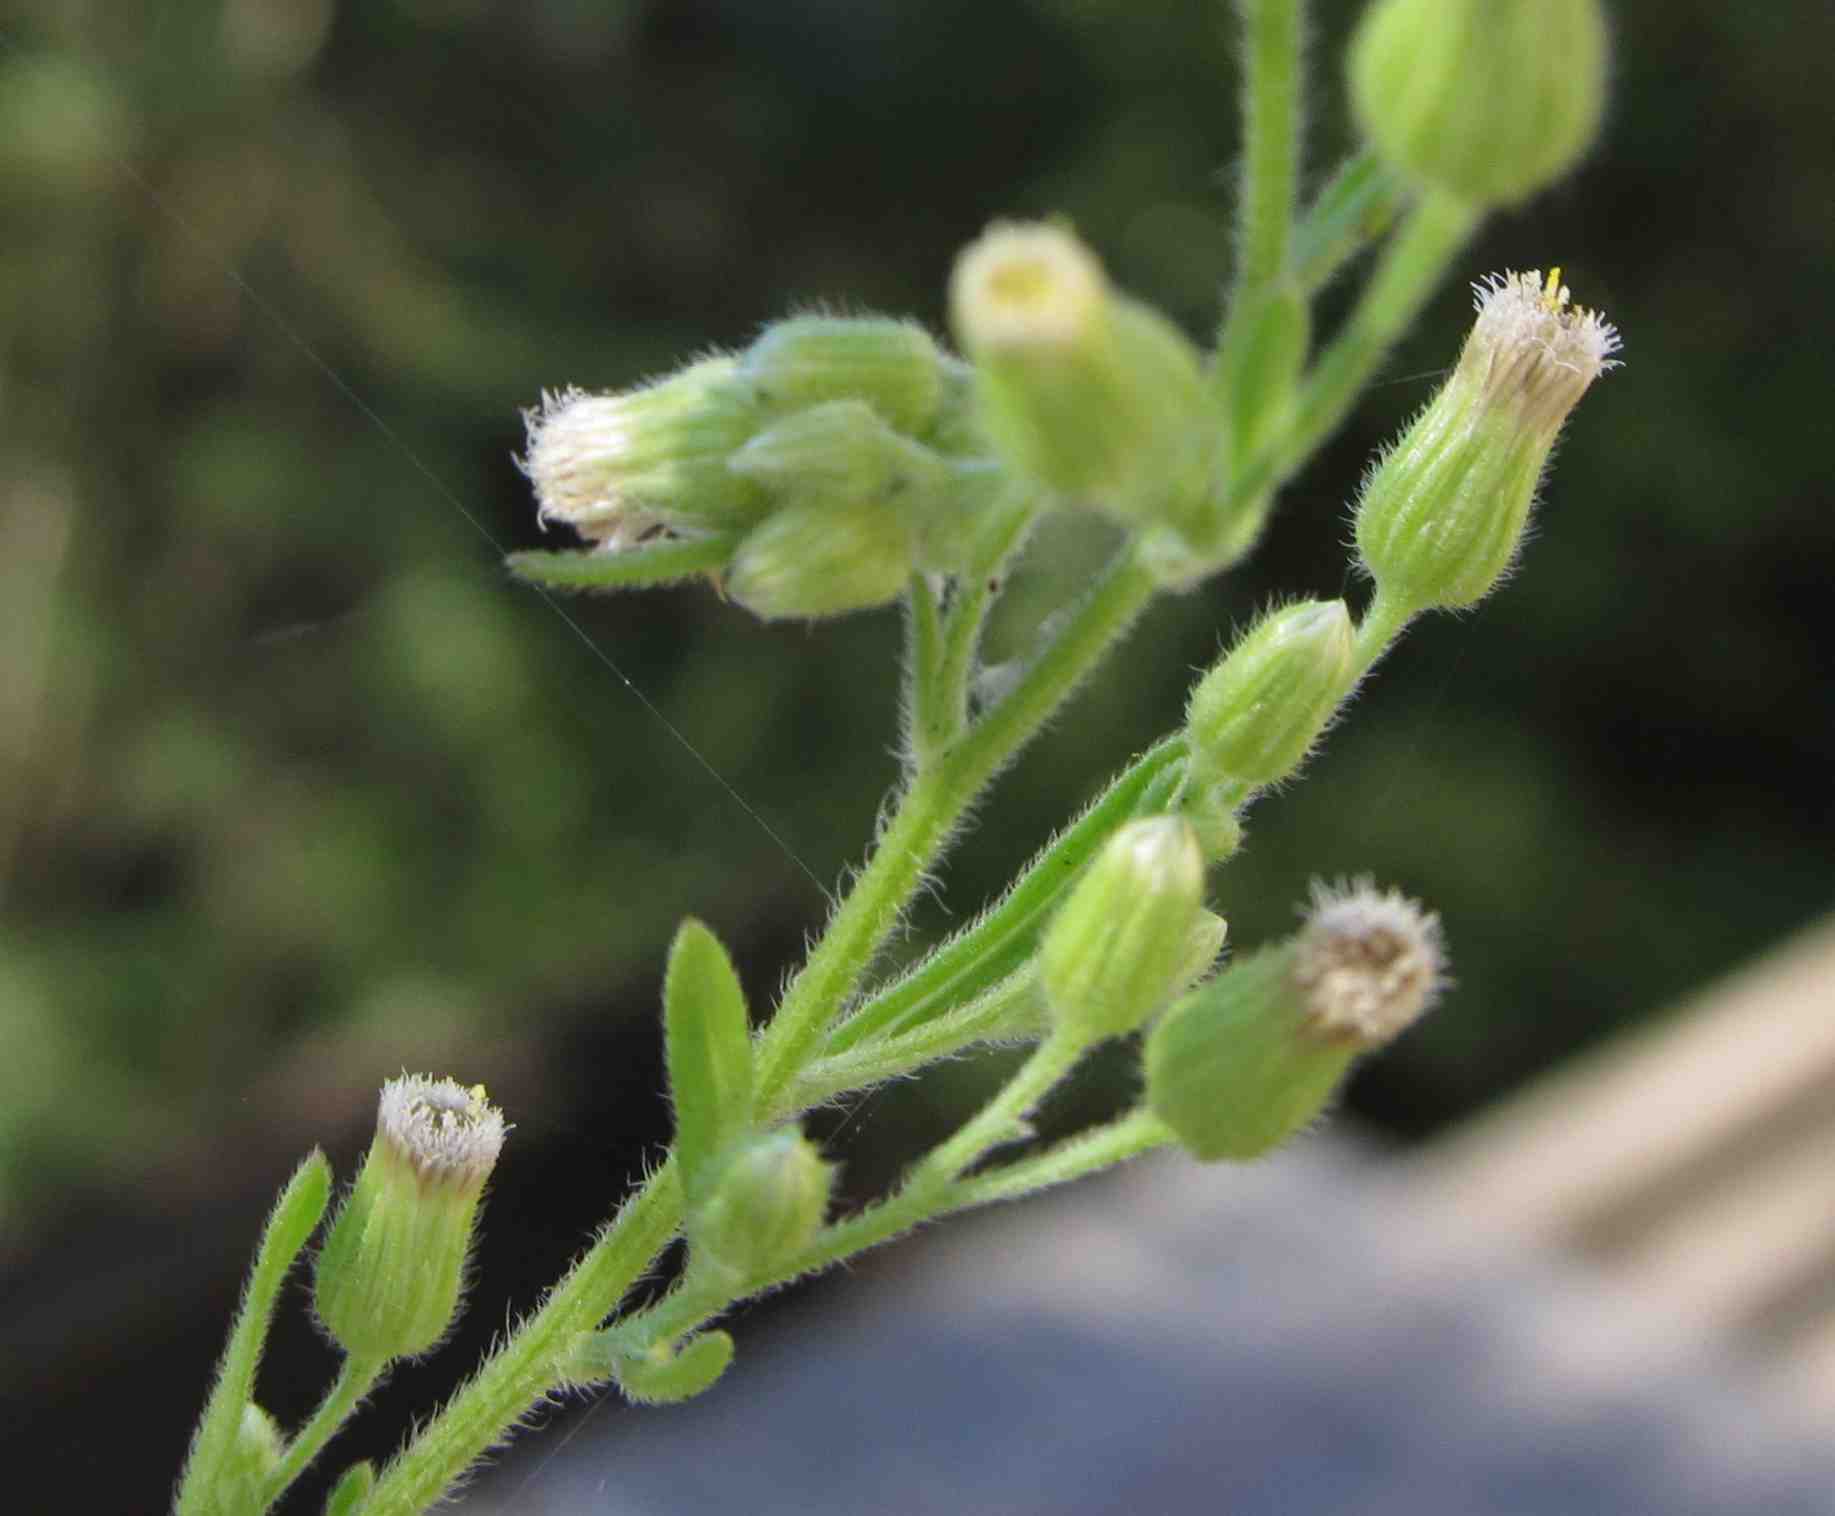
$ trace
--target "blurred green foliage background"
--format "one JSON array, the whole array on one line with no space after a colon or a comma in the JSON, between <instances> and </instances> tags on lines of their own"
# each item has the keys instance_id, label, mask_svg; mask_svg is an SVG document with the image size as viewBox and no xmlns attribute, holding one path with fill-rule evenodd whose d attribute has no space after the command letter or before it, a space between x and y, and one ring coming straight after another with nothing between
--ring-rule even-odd
<instances>
[{"instance_id":1,"label":"blurred green foliage background","mask_svg":"<svg viewBox=\"0 0 1835 1516\"><path fill-rule=\"evenodd\" d=\"M693 910L736 945L764 1001L865 841L894 768L896 616L766 628L706 591L565 603L567 619L499 571L500 551L536 544L517 414L548 386L620 387L802 305L913 311L937 329L952 253L995 215L1066 212L1126 285L1203 334L1229 269L1234 37L1217 0L627 0L13 0L0 23L0 1156L0 1265L89 1214L181 1218L252 1175L270 1185L304 1143L363 1121L380 1077L429 1066L490 1083L525 1130L600 1162L603 1129L659 1136L661 1109L607 1110L654 1074L654 994L668 932ZM1627 361L1577 413L1521 575L1475 617L1424 623L1390 662L1300 787L1263 804L1218 894L1240 944L1284 928L1309 876L1369 870L1443 910L1461 987L1444 1011L1360 1079L1352 1103L1400 1134L1428 1131L1760 950L1831 903L1829 578L1835 552L1827 457L1834 217L1827 82L1835 9L1817 1L1615 0L1617 87L1604 142L1570 185L1487 227L1464 272L1564 263L1576 295L1621 325ZM1191 676L1270 595L1346 591L1345 508L1368 454L1426 397L1468 320L1454 285L1286 505L1249 571L1166 604L986 804L917 937L976 905L1106 774L1176 721ZM1349 145L1334 63L1355 6L1317 4L1314 178ZM1021 619L1075 591L1101 541L1074 528L1045 539L1014 590ZM857 1123L867 1172L897 1160L900 1123Z\"/></svg>"}]
</instances>

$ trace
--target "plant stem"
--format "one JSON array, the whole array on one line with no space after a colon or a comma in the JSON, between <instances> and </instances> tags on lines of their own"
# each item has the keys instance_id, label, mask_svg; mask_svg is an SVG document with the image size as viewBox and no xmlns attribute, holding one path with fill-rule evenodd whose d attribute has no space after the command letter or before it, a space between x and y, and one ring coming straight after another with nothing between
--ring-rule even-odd
<instances>
[{"instance_id":1,"label":"plant stem","mask_svg":"<svg viewBox=\"0 0 1835 1516\"><path fill-rule=\"evenodd\" d=\"M517 578L553 589L599 589L652 587L719 572L729 563L740 538L736 533L644 544L618 551L526 551L510 554L505 564Z\"/></svg>"},{"instance_id":2,"label":"plant stem","mask_svg":"<svg viewBox=\"0 0 1835 1516\"><path fill-rule=\"evenodd\" d=\"M1409 606L1379 591L1358 623L1354 648L1354 664L1357 677L1362 679L1387 652L1415 613Z\"/></svg>"},{"instance_id":3,"label":"plant stem","mask_svg":"<svg viewBox=\"0 0 1835 1516\"><path fill-rule=\"evenodd\" d=\"M363 1511L365 1516L420 1516L537 1402L553 1390L558 1380L556 1367L579 1334L595 1329L673 1235L681 1219L679 1185L672 1159L653 1174L545 1300L406 1448L383 1469Z\"/></svg>"},{"instance_id":4,"label":"plant stem","mask_svg":"<svg viewBox=\"0 0 1835 1516\"><path fill-rule=\"evenodd\" d=\"M1039 853L999 902L976 921L943 943L901 978L871 998L830 1033L826 1046L829 1057L845 1052L869 1038L909 1030L940 1005L958 1005L1011 970L1027 956L1051 905L1105 839L1129 818L1156 809L1147 798L1184 754L1182 736L1162 740L1125 770L1079 818Z\"/></svg>"},{"instance_id":5,"label":"plant stem","mask_svg":"<svg viewBox=\"0 0 1835 1516\"><path fill-rule=\"evenodd\" d=\"M981 1175L930 1188L909 1184L892 1196L827 1229L812 1247L770 1278L753 1281L747 1292L770 1288L843 1261L904 1234L923 1222L991 1203L1018 1198L1086 1176L1173 1141L1172 1134L1151 1111L1141 1108L1026 1159ZM687 1286L622 1324L634 1343L670 1342L694 1330L732 1304L735 1297L723 1292Z\"/></svg>"},{"instance_id":6,"label":"plant stem","mask_svg":"<svg viewBox=\"0 0 1835 1516\"><path fill-rule=\"evenodd\" d=\"M1091 1130L1056 1145L1031 1158L958 1182L950 1192L949 1211L1016 1198L1083 1177L1173 1141L1173 1134L1153 1112L1142 1107L1109 1124Z\"/></svg>"},{"instance_id":7,"label":"plant stem","mask_svg":"<svg viewBox=\"0 0 1835 1516\"><path fill-rule=\"evenodd\" d=\"M1299 169L1302 29L1301 0L1237 0L1246 39L1246 80L1243 92L1244 182L1240 200L1242 229L1237 299L1252 299L1279 279L1287 266L1293 226Z\"/></svg>"},{"instance_id":8,"label":"plant stem","mask_svg":"<svg viewBox=\"0 0 1835 1516\"><path fill-rule=\"evenodd\" d=\"M1411 325L1480 220L1480 212L1442 192L1425 193L1388 246L1353 312L1302 384L1288 431L1274 451L1272 474L1282 480L1305 461L1334 432L1398 337Z\"/></svg>"},{"instance_id":9,"label":"plant stem","mask_svg":"<svg viewBox=\"0 0 1835 1516\"><path fill-rule=\"evenodd\" d=\"M925 573L912 573L907 594L907 685L906 689L907 759L914 771L928 770L959 731L960 719L952 710L944 679L944 642L936 593Z\"/></svg>"},{"instance_id":10,"label":"plant stem","mask_svg":"<svg viewBox=\"0 0 1835 1516\"><path fill-rule=\"evenodd\" d=\"M913 777L870 860L787 991L759 1046L757 1097L760 1108L771 1108L804 1063L866 971L964 812L985 785L1061 705L1152 597L1156 584L1130 546L1122 549L1062 632L1035 661L1019 684L931 768Z\"/></svg>"},{"instance_id":11,"label":"plant stem","mask_svg":"<svg viewBox=\"0 0 1835 1516\"><path fill-rule=\"evenodd\" d=\"M310 1419L288 1443L279 1461L263 1485L258 1508L264 1512L293 1484L347 1419L383 1373L386 1363L382 1358L352 1354L344 1357L335 1379Z\"/></svg>"},{"instance_id":12,"label":"plant stem","mask_svg":"<svg viewBox=\"0 0 1835 1516\"><path fill-rule=\"evenodd\" d=\"M951 1184L994 1147L1028 1134L1024 1118L1071 1070L1087 1050L1089 1040L1054 1027L1002 1089L978 1114L921 1161L904 1190L923 1194Z\"/></svg>"},{"instance_id":13,"label":"plant stem","mask_svg":"<svg viewBox=\"0 0 1835 1516\"><path fill-rule=\"evenodd\" d=\"M1035 977L1030 964L1018 968L977 997L898 1034L876 1036L840 1053L825 1056L808 1066L787 1090L786 1111L801 1111L854 1091L909 1074L922 1067L981 1042L1017 1039L1037 1029L1023 1024L1022 1015L1035 1000Z\"/></svg>"}]
</instances>

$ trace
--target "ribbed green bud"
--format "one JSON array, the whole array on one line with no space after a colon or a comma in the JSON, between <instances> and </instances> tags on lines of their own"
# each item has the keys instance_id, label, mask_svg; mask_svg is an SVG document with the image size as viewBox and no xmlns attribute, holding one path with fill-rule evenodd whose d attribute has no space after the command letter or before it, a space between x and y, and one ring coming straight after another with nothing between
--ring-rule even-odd
<instances>
[{"instance_id":1,"label":"ribbed green bud","mask_svg":"<svg viewBox=\"0 0 1835 1516\"><path fill-rule=\"evenodd\" d=\"M1064 228L1047 225L996 225L960 256L952 278L950 296L954 333L977 368L982 430L1008 465L1045 486L1130 524L1187 525L1199 507L1220 423L1209 400L1198 350L1171 324L1152 310L1114 292L1094 255Z\"/></svg>"},{"instance_id":2,"label":"ribbed green bud","mask_svg":"<svg viewBox=\"0 0 1835 1516\"><path fill-rule=\"evenodd\" d=\"M1186 732L1193 783L1206 788L1226 779L1261 787L1286 778L1301 763L1354 683L1353 628L1344 602L1303 601L1270 613L1257 623L1195 687L1187 706Z\"/></svg>"},{"instance_id":3,"label":"ribbed green bud","mask_svg":"<svg viewBox=\"0 0 1835 1516\"><path fill-rule=\"evenodd\" d=\"M502 1113L489 1103L481 1087L464 1088L452 1080L406 1075L388 1082L381 1092L375 1138L352 1190L332 1226L316 1266L315 1309L330 1335L350 1354L380 1361L423 1354L438 1343L457 1317L476 1213L486 1182L500 1152L506 1129Z\"/></svg>"},{"instance_id":4,"label":"ribbed green bud","mask_svg":"<svg viewBox=\"0 0 1835 1516\"><path fill-rule=\"evenodd\" d=\"M934 340L916 322L880 317L843 318L811 315L791 318L771 324L741 359L740 371L768 415L784 415L833 400L856 399L868 405L892 428L912 436L922 432L936 417L943 390L943 357Z\"/></svg>"},{"instance_id":5,"label":"ribbed green bud","mask_svg":"<svg viewBox=\"0 0 1835 1516\"><path fill-rule=\"evenodd\" d=\"M730 470L751 480L786 505L833 505L884 504L914 520L926 513L928 501L948 491L949 467L927 448L894 432L865 401L850 399L823 403L786 417L755 435L728 460Z\"/></svg>"},{"instance_id":6,"label":"ribbed green bud","mask_svg":"<svg viewBox=\"0 0 1835 1516\"><path fill-rule=\"evenodd\" d=\"M630 545L661 524L686 534L728 529L756 521L767 509L766 497L754 482L727 469L727 459L758 430L763 419L751 388L739 381L737 360L723 355L702 360L657 383L626 392L598 396L571 389L546 397L540 407L526 413L527 447L521 465L535 486L541 520L564 522L586 538L614 548Z\"/></svg>"},{"instance_id":7,"label":"ribbed green bud","mask_svg":"<svg viewBox=\"0 0 1835 1516\"><path fill-rule=\"evenodd\" d=\"M1564 419L1620 347L1616 331L1595 313L1573 306L1556 270L1544 281L1538 272L1497 276L1476 287L1478 316L1451 378L1365 480L1356 518L1356 541L1364 565L1384 595L1411 609L1473 605L1495 586L1513 562L1544 469Z\"/></svg>"},{"instance_id":8,"label":"ribbed green bud","mask_svg":"<svg viewBox=\"0 0 1835 1516\"><path fill-rule=\"evenodd\" d=\"M1512 205L1564 175L1583 156L1597 133L1605 101L1608 37L1599 0L1377 0L1366 13L1348 52L1350 95L1361 128L1378 152L1417 180L1479 205Z\"/></svg>"},{"instance_id":9,"label":"ribbed green bud","mask_svg":"<svg viewBox=\"0 0 1835 1516\"><path fill-rule=\"evenodd\" d=\"M1039 951L1039 977L1051 1018L1060 1026L1090 1041L1123 1035L1137 1028L1175 992L1209 932L1200 929L1204 886L1204 862L1191 826L1180 817L1161 816L1130 821L1109 839L1047 925Z\"/></svg>"},{"instance_id":10,"label":"ribbed green bud","mask_svg":"<svg viewBox=\"0 0 1835 1516\"><path fill-rule=\"evenodd\" d=\"M1444 980L1438 920L1396 893L1380 894L1361 882L1343 890L1317 889L1306 926L1293 938L1250 956L1176 1002L1152 1030L1145 1049L1148 1104L1191 1153L1204 1160L1253 1158L1279 1145L1318 1117L1357 1055L1391 1040L1426 1011Z\"/></svg>"},{"instance_id":11,"label":"ribbed green bud","mask_svg":"<svg viewBox=\"0 0 1835 1516\"><path fill-rule=\"evenodd\" d=\"M777 512L753 530L739 545L726 582L727 593L737 602L764 619L817 618L890 604L905 591L913 562L912 532L889 506L873 500L852 506L796 506Z\"/></svg>"},{"instance_id":12,"label":"ribbed green bud","mask_svg":"<svg viewBox=\"0 0 1835 1516\"><path fill-rule=\"evenodd\" d=\"M823 1159L813 1144L793 1126L749 1138L729 1157L705 1199L688 1217L688 1231L695 1262L735 1281L765 1280L789 1265L812 1243L825 1221L835 1168Z\"/></svg>"}]
</instances>

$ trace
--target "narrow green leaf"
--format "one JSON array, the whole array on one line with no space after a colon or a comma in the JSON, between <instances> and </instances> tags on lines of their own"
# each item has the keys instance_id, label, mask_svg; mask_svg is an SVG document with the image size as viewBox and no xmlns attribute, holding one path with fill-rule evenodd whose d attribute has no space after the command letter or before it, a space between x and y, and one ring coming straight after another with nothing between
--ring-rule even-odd
<instances>
[{"instance_id":1,"label":"narrow green leaf","mask_svg":"<svg viewBox=\"0 0 1835 1516\"><path fill-rule=\"evenodd\" d=\"M324 1516L355 1516L375 1483L374 1467L368 1459L349 1466L333 1486L324 1505Z\"/></svg>"},{"instance_id":2,"label":"narrow green leaf","mask_svg":"<svg viewBox=\"0 0 1835 1516\"><path fill-rule=\"evenodd\" d=\"M753 1055L745 998L732 963L712 931L691 917L682 923L671 949L664 990L667 1065L676 1118L676 1150L681 1163L684 1194L691 1209L707 1189L712 1170L724 1150L749 1127L753 1112Z\"/></svg>"},{"instance_id":3,"label":"narrow green leaf","mask_svg":"<svg viewBox=\"0 0 1835 1516\"><path fill-rule=\"evenodd\" d=\"M721 572L729 562L739 541L738 534L720 534L697 538L659 541L618 551L525 551L509 555L505 564L517 578L549 588L576 590L637 588L662 585Z\"/></svg>"},{"instance_id":4,"label":"narrow green leaf","mask_svg":"<svg viewBox=\"0 0 1835 1516\"><path fill-rule=\"evenodd\" d=\"M285 1277L325 1213L332 1185L332 1171L323 1153L315 1149L289 1179L268 1219L216 1381L192 1443L175 1508L178 1516L201 1516L215 1510L219 1485L229 1474L266 1337Z\"/></svg>"},{"instance_id":5,"label":"narrow green leaf","mask_svg":"<svg viewBox=\"0 0 1835 1516\"><path fill-rule=\"evenodd\" d=\"M1293 278L1303 292L1314 293L1326 285L1358 252L1387 233L1408 196L1400 176L1367 149L1347 159L1324 186L1296 229L1291 255Z\"/></svg>"},{"instance_id":6,"label":"narrow green leaf","mask_svg":"<svg viewBox=\"0 0 1835 1516\"><path fill-rule=\"evenodd\" d=\"M661 1345L645 1354L615 1357L611 1371L622 1392L632 1401L642 1404L672 1404L690 1399L710 1389L722 1376L734 1357L734 1341L726 1331L712 1330L697 1335L671 1356Z\"/></svg>"}]
</instances>

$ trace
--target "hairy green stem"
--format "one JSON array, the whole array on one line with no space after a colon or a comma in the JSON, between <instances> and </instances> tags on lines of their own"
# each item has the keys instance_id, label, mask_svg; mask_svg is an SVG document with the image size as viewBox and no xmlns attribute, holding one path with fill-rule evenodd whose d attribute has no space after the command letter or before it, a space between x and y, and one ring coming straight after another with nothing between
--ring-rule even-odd
<instances>
[{"instance_id":1,"label":"hairy green stem","mask_svg":"<svg viewBox=\"0 0 1835 1516\"><path fill-rule=\"evenodd\" d=\"M908 724L907 759L915 770L930 768L960 730L960 719L951 707L944 681L945 646L937 595L926 574L912 574L907 593L907 661L906 716Z\"/></svg>"},{"instance_id":2,"label":"hairy green stem","mask_svg":"<svg viewBox=\"0 0 1835 1516\"><path fill-rule=\"evenodd\" d=\"M1354 666L1358 679L1364 677L1386 653L1415 614L1412 608L1379 590L1358 623L1354 648Z\"/></svg>"},{"instance_id":3,"label":"hairy green stem","mask_svg":"<svg viewBox=\"0 0 1835 1516\"><path fill-rule=\"evenodd\" d=\"M1387 248L1353 312L1302 385L1292 421L1275 451L1273 474L1278 482L1306 461L1340 425L1367 383L1398 338L1412 324L1481 219L1478 210L1441 192L1429 192L1421 199Z\"/></svg>"},{"instance_id":4,"label":"hairy green stem","mask_svg":"<svg viewBox=\"0 0 1835 1516\"><path fill-rule=\"evenodd\" d=\"M616 1218L548 1296L400 1455L384 1468L363 1510L365 1516L416 1516L436 1501L537 1402L561 1382L557 1369L579 1335L597 1327L675 1233L681 1218L680 1186L671 1160L622 1206Z\"/></svg>"},{"instance_id":5,"label":"hairy green stem","mask_svg":"<svg viewBox=\"0 0 1835 1516\"><path fill-rule=\"evenodd\" d=\"M1289 258L1300 163L1302 18L1300 0L1238 0L1246 45L1246 78L1243 92L1244 182L1240 199L1242 228L1237 298L1252 298L1282 277Z\"/></svg>"},{"instance_id":6,"label":"hairy green stem","mask_svg":"<svg viewBox=\"0 0 1835 1516\"><path fill-rule=\"evenodd\" d=\"M344 1357L335 1379L312 1416L286 1446L280 1460L263 1484L258 1509L265 1511L296 1481L379 1380L387 1364L381 1358L352 1354Z\"/></svg>"},{"instance_id":7,"label":"hairy green stem","mask_svg":"<svg viewBox=\"0 0 1835 1516\"><path fill-rule=\"evenodd\" d=\"M871 998L830 1033L826 1046L829 1056L840 1054L875 1036L904 1031L944 1006L958 1005L1016 967L1028 956L1051 906L1104 840L1130 818L1153 808L1147 797L1184 755L1182 735L1165 738L1127 768L1084 813L1037 856L998 903L967 928L950 938L894 983Z\"/></svg>"},{"instance_id":8,"label":"hairy green stem","mask_svg":"<svg viewBox=\"0 0 1835 1516\"><path fill-rule=\"evenodd\" d=\"M927 1221L991 1203L1015 1199L1084 1177L1174 1141L1172 1134L1152 1111L1141 1108L1027 1158L985 1173L933 1187L906 1186L893 1195L828 1228L809 1249L769 1278L753 1281L750 1292L775 1287L829 1267L899 1237ZM720 1291L687 1286L623 1324L633 1342L673 1341L699 1327L732 1305L737 1297Z\"/></svg>"},{"instance_id":9,"label":"hairy green stem","mask_svg":"<svg viewBox=\"0 0 1835 1516\"><path fill-rule=\"evenodd\" d=\"M787 991L759 1046L757 1098L761 1108L770 1108L811 1054L865 973L969 805L992 778L1063 703L1150 600L1157 586L1131 547L1124 547L1060 634L1035 661L1017 686L939 760L911 780L870 860Z\"/></svg>"}]
</instances>

